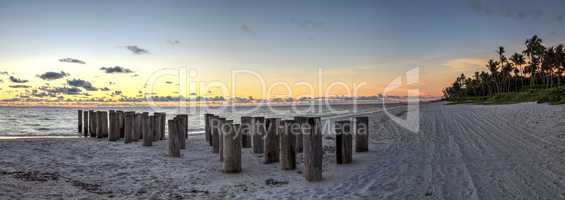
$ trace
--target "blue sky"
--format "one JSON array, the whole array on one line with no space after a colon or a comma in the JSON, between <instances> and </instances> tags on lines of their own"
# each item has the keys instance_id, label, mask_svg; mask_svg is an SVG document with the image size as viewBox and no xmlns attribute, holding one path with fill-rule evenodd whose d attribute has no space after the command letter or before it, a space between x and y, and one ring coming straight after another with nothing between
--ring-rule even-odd
<instances>
[{"instance_id":1,"label":"blue sky","mask_svg":"<svg viewBox=\"0 0 565 200\"><path fill-rule=\"evenodd\" d=\"M37 86L46 84L44 80L37 80L36 75L49 71L68 71L72 78L81 78L102 86L115 79L121 79L112 89L129 91L134 95L147 76L159 68L187 66L198 69L202 80L225 80L230 75L224 71L243 68L258 71L268 79L297 80L312 80L311 74L321 67L328 71L328 80L365 81L370 84L364 94L377 94L391 80L414 67L421 67L423 92L432 95L439 95L443 87L459 73L466 73L479 68L478 63L491 57L498 46L505 46L508 52L521 51L525 39L535 34L540 35L548 46L562 43L565 38L565 5L564 1L482 0L438 1L175 1L62 1L0 0L0 71L8 71L16 76L28 79ZM135 71L139 78L122 75L108 75L100 72L99 67L122 66ZM124 47L134 45L150 52L142 55L134 54ZM57 60L66 57L84 60L86 64L61 63ZM8 82L4 80L2 92L6 95ZM61 81L50 84L65 84Z\"/></svg>"}]
</instances>

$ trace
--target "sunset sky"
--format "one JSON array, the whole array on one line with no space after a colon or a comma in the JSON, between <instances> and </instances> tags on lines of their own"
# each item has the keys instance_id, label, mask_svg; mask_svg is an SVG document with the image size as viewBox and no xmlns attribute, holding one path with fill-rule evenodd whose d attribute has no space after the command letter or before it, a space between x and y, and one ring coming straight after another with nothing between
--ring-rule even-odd
<instances>
[{"instance_id":1,"label":"sunset sky","mask_svg":"<svg viewBox=\"0 0 565 200\"><path fill-rule=\"evenodd\" d=\"M15 0L0 0L0 99L27 97L50 98L61 96L72 99L93 98L141 97L148 93L161 96L179 95L179 78L170 75L149 81L157 75L180 67L191 71L189 82L197 81L205 85L212 83L226 83L227 89L232 87L232 70L249 70L262 77L268 87L277 82L287 83L293 92L287 95L281 83L268 93L262 92L259 79L247 73L238 79L235 93L224 94L217 88L202 88L191 84L181 95L262 97L266 98L279 95L301 96L309 93L304 83L311 84L315 90L330 91L324 95L350 95L342 86L327 89L332 82L339 81L350 87L364 83L357 95L370 96L379 94L388 83L412 69L419 67L420 83L412 87L420 88L420 95L437 96L459 73L470 73L483 67L487 59L495 57L497 46L505 46L509 54L523 49L525 39L537 33L548 46L565 42L565 4L562 0L546 1L502 0L388 1L177 1L157 1ZM397 90L394 95L403 95L403 90ZM322 86L318 83L321 70ZM323 96L317 91L311 96Z\"/></svg>"}]
</instances>

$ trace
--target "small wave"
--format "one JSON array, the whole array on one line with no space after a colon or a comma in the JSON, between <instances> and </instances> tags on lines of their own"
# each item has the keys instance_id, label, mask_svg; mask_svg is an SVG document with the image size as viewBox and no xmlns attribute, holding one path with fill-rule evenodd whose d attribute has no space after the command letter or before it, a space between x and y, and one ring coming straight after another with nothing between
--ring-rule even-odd
<instances>
[{"instance_id":1,"label":"small wave","mask_svg":"<svg viewBox=\"0 0 565 200\"><path fill-rule=\"evenodd\" d=\"M41 131L48 131L52 129L41 127L43 128L37 128L34 130Z\"/></svg>"}]
</instances>

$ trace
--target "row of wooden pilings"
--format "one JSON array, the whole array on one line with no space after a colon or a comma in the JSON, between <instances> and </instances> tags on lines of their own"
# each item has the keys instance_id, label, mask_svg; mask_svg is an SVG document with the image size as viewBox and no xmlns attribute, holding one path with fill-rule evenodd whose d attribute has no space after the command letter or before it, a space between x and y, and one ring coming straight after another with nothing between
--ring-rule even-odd
<instances>
[{"instance_id":1,"label":"row of wooden pilings","mask_svg":"<svg viewBox=\"0 0 565 200\"><path fill-rule=\"evenodd\" d=\"M263 163L267 164L279 162L283 170L296 170L297 153L303 153L304 176L307 181L320 181L322 177L323 153L323 145L322 122L320 117L296 117L292 120L283 120L279 118L251 117L241 117L241 124L236 124L232 121L212 114L205 114L205 135L206 141L212 148L212 153L219 153L219 160L223 162L223 172L228 173L241 173L241 148L251 148L254 154L263 154ZM368 151L369 138L368 117L356 117L355 120L344 120L335 122L336 144L336 160L338 164L352 163L353 141L355 135L355 152L362 152Z\"/></svg>"},{"instance_id":2,"label":"row of wooden pilings","mask_svg":"<svg viewBox=\"0 0 565 200\"><path fill-rule=\"evenodd\" d=\"M263 163L267 164L279 162L283 170L294 170L297 166L297 153L303 153L304 176L307 181L320 181L322 177L323 153L323 134L321 117L296 117L292 120L283 120L279 118L251 117L241 117L241 124L236 124L231 120L211 114L205 114L205 140L211 148L213 153L219 154L219 160L223 162L223 173L239 173L242 169L241 156L243 148L251 148L254 154L263 154ZM181 149L186 149L186 145L188 125L188 116L180 114L170 120L166 120L166 113L156 113L150 116L148 112L141 113L117 111L86 111L78 110L78 130L86 137L106 138L110 141L116 141L123 139L125 144L141 140L143 146L152 146L152 142L165 139L165 122L168 122L168 152L170 157L181 157ZM353 147L356 152L364 152L369 150L368 145L369 138L368 117L356 117L355 120L344 120L335 122L336 164L346 164L352 162ZM355 148L353 144L353 136L355 136Z\"/></svg>"},{"instance_id":3,"label":"row of wooden pilings","mask_svg":"<svg viewBox=\"0 0 565 200\"><path fill-rule=\"evenodd\" d=\"M142 140L142 146L152 146L154 141L165 140L165 123L168 123L168 154L172 157L181 157L181 149L186 149L186 145L188 130L188 115L182 114L176 116L170 120L166 120L166 113L160 113L156 112L150 116L148 112L138 113L130 111L128 112L112 110L108 111L78 110L78 131L85 137L106 138L110 141L116 141L123 139L124 143L130 143Z\"/></svg>"}]
</instances>

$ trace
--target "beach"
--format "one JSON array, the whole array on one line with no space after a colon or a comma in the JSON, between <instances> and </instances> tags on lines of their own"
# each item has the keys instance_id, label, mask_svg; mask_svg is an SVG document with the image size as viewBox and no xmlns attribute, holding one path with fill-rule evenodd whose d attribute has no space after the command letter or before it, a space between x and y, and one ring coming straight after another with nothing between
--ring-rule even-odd
<instances>
[{"instance_id":1,"label":"beach","mask_svg":"<svg viewBox=\"0 0 565 200\"><path fill-rule=\"evenodd\" d=\"M279 163L262 164L262 155L252 153L250 149L242 149L242 172L238 174L222 174L222 163L206 143L203 135L189 135L187 149L182 151L182 158L167 157L167 141L156 142L153 147L143 147L140 142L127 144L92 138L25 138L0 140L0 199L329 199L553 199L565 199L565 175L565 106L528 103L505 105L448 105L444 102L420 104L420 131L415 133L403 128L394 122L382 112L368 113L370 121L370 152L353 153L353 164L337 165L335 158L335 136L324 136L323 181L308 183L303 176L302 154L298 154L297 170L282 171ZM399 115L407 112L395 111Z\"/></svg>"}]
</instances>

